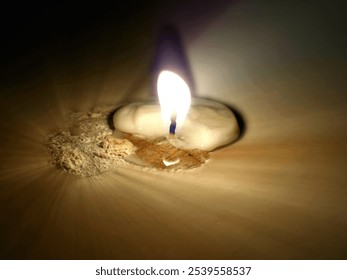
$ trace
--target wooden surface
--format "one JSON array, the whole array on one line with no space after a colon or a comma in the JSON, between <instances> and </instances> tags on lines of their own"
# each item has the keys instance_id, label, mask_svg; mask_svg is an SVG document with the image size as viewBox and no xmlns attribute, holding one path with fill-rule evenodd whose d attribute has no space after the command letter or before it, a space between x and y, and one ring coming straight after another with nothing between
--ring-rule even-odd
<instances>
[{"instance_id":1,"label":"wooden surface","mask_svg":"<svg viewBox=\"0 0 347 280\"><path fill-rule=\"evenodd\" d=\"M79 40L76 49L68 47L71 38L65 38L63 51L47 43L44 53L27 52L28 59L17 62L18 70L8 74L2 84L0 170L0 257L4 259L334 259L347 257L346 232L347 228L346 143L346 59L344 53L345 42L339 28L343 13L339 7L296 3L279 5L276 1L261 4L257 1L222 2L211 14L209 8L192 17L185 16L189 7L177 8L173 21L181 31L194 76L198 95L223 102L236 110L243 124L243 137L235 144L212 153L210 162L199 171L186 174L156 174L123 169L91 179L80 179L49 166L45 148L42 144L47 133L63 125L66 110L84 111L98 105L118 104L151 97L149 69L156 17L146 17L146 24L137 21L125 27L113 23L112 28L103 28L104 33L90 33L88 41ZM23 65L30 65L27 74L21 76ZM30 70L37 62L38 71Z\"/></svg>"}]
</instances>

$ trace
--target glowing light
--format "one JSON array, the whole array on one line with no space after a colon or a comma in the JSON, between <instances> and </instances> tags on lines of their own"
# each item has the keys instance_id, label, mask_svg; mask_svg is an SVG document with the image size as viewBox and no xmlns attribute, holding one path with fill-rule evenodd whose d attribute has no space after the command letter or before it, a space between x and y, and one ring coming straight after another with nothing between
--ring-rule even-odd
<instances>
[{"instance_id":1,"label":"glowing light","mask_svg":"<svg viewBox=\"0 0 347 280\"><path fill-rule=\"evenodd\" d=\"M180 76L173 72L164 70L160 73L158 77L157 88L158 94L161 110L161 112L165 127L169 127L172 117L176 116L177 130L182 126L187 115L190 107L191 101L191 97L190 90L187 84Z\"/></svg>"}]
</instances>

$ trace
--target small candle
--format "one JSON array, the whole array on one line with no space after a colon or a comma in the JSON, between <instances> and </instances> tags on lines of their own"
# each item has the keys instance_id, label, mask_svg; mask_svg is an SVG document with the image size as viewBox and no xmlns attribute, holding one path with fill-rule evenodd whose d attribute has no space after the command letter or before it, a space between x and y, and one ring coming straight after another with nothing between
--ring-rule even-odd
<instances>
[{"instance_id":1,"label":"small candle","mask_svg":"<svg viewBox=\"0 0 347 280\"><path fill-rule=\"evenodd\" d=\"M189 88L183 79L175 73L168 71L162 71L158 78L158 94L160 104L152 102L143 103L134 103L121 107L114 115L113 120L115 128L121 132L130 133L142 138L148 138L167 137L170 144L178 148L185 149L199 149L205 151L211 151L219 147L230 143L239 136L239 129L237 121L232 111L222 104L213 101L202 99L191 99ZM170 131L172 133L172 117L175 117L176 125L174 137L168 137Z\"/></svg>"}]
</instances>

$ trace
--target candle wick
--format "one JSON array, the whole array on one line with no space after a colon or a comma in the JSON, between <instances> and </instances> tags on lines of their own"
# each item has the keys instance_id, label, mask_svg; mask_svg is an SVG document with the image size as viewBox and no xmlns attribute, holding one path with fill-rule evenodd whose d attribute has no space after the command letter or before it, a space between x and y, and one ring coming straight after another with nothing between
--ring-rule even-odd
<instances>
[{"instance_id":1,"label":"candle wick","mask_svg":"<svg viewBox=\"0 0 347 280\"><path fill-rule=\"evenodd\" d=\"M175 135L176 125L177 114L175 113L174 112L171 116L171 123L169 129L169 133L171 137Z\"/></svg>"}]
</instances>

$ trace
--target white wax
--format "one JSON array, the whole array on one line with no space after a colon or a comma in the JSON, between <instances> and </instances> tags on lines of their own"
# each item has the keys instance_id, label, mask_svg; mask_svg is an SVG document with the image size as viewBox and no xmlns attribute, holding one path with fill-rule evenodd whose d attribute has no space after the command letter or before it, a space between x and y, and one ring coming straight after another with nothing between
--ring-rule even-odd
<instances>
[{"instance_id":1,"label":"white wax","mask_svg":"<svg viewBox=\"0 0 347 280\"><path fill-rule=\"evenodd\" d=\"M232 111L225 106L219 103L202 99L192 99L192 103L185 121L177 127L175 137L167 140L175 147L185 149L198 149L208 151L214 150L218 147L225 145L236 139L239 135L239 129L237 121ZM114 114L113 121L116 129L122 132L131 133L145 138L164 137L169 135L169 123L163 121L161 113L161 109L159 103L132 103L121 108Z\"/></svg>"}]
</instances>

